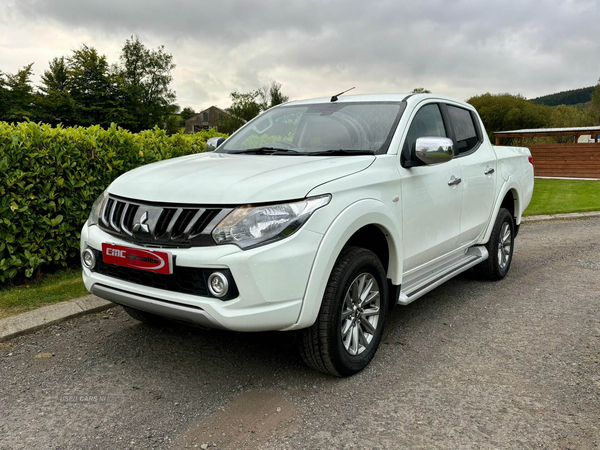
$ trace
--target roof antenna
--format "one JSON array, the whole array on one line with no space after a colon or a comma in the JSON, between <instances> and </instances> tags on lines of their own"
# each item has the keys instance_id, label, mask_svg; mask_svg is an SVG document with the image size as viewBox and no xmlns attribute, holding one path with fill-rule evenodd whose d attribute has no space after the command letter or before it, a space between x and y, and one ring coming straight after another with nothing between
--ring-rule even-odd
<instances>
[{"instance_id":1,"label":"roof antenna","mask_svg":"<svg viewBox=\"0 0 600 450\"><path fill-rule=\"evenodd\" d=\"M332 96L330 101L333 102L337 101L338 100L338 96L340 96L345 93L355 88L356 87L351 87L351 88L344 91L336 95Z\"/></svg>"}]
</instances>

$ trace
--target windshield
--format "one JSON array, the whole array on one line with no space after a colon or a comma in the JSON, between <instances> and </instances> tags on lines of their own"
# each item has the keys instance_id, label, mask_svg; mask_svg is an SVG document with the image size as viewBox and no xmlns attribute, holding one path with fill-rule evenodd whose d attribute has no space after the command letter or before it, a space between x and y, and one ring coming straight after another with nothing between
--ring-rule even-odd
<instances>
[{"instance_id":1,"label":"windshield","mask_svg":"<svg viewBox=\"0 0 600 450\"><path fill-rule=\"evenodd\" d=\"M220 147L217 152L238 153L309 155L328 155L377 154L386 152L405 105L399 102L390 102L354 103L348 102L285 106L271 109L256 118L246 125Z\"/></svg>"}]
</instances>

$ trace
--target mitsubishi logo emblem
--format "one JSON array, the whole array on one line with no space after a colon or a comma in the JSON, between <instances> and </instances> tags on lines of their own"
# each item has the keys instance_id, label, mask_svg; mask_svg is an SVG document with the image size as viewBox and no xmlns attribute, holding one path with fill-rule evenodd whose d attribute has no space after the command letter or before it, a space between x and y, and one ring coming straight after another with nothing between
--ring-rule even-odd
<instances>
[{"instance_id":1,"label":"mitsubishi logo emblem","mask_svg":"<svg viewBox=\"0 0 600 450\"><path fill-rule=\"evenodd\" d=\"M143 233L148 234L151 232L147 223L148 219L148 211L144 212L140 218L139 222L136 223L133 227L133 232L138 233Z\"/></svg>"}]
</instances>

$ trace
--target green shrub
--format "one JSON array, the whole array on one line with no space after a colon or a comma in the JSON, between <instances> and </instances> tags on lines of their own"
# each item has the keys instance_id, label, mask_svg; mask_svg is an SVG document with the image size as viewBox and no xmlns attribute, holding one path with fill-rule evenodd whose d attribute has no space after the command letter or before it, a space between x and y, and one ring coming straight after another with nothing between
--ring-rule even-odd
<instances>
[{"instance_id":1,"label":"green shrub","mask_svg":"<svg viewBox=\"0 0 600 450\"><path fill-rule=\"evenodd\" d=\"M27 122L16 124L0 123L0 284L20 274L31 277L35 269L43 265L66 266L68 261L78 257L80 230L88 216L93 202L112 181L120 175L136 167L161 160L205 151L206 139L223 135L212 130L190 135L181 134L169 135L157 128L135 134L114 125L105 130L98 126L65 128Z\"/></svg>"}]
</instances>

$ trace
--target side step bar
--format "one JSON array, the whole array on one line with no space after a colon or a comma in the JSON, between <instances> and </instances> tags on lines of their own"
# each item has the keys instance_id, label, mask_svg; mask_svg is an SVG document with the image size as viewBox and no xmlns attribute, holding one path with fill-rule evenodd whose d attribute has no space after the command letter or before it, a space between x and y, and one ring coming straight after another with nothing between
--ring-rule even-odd
<instances>
[{"instance_id":1,"label":"side step bar","mask_svg":"<svg viewBox=\"0 0 600 450\"><path fill-rule=\"evenodd\" d=\"M419 298L450 279L487 259L489 255L485 246L476 246L468 249L464 255L445 264L443 264L439 267L421 277L403 284L397 303L402 305L406 305Z\"/></svg>"}]
</instances>

